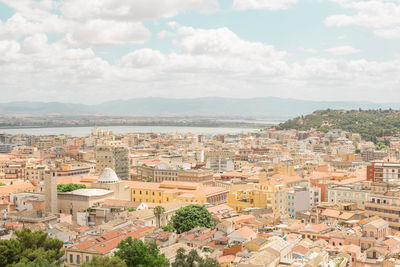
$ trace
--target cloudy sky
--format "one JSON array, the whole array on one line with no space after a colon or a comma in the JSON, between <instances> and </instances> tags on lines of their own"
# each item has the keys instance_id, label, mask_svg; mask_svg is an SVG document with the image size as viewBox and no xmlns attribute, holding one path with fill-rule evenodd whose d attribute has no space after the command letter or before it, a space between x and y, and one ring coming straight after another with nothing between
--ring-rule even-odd
<instances>
[{"instance_id":1,"label":"cloudy sky","mask_svg":"<svg viewBox=\"0 0 400 267\"><path fill-rule=\"evenodd\" d=\"M318 100L364 100L380 102L400 102L400 0L156 0L0 0L0 102L27 100L32 101L57 101L79 103L98 103L110 100L153 96L184 98L215 96L245 98L271 96Z\"/></svg>"}]
</instances>

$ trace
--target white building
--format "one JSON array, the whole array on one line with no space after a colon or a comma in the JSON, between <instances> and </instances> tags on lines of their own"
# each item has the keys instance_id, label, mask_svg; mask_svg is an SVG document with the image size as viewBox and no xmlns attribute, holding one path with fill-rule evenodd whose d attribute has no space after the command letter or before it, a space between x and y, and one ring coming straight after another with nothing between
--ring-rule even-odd
<instances>
[{"instance_id":1,"label":"white building","mask_svg":"<svg viewBox=\"0 0 400 267\"><path fill-rule=\"evenodd\" d=\"M357 203L359 209L365 209L365 202L368 201L368 197L370 193L370 190L363 189L361 183L354 184L343 186L344 185L336 186L330 186L328 189L328 202L336 204L339 203Z\"/></svg>"},{"instance_id":2,"label":"white building","mask_svg":"<svg viewBox=\"0 0 400 267\"><path fill-rule=\"evenodd\" d=\"M290 217L295 218L297 212L302 211L309 210L310 208L310 192L308 187L300 186L296 186L287 191L286 195L287 195L286 199L287 203L286 209L287 215L288 213Z\"/></svg>"}]
</instances>

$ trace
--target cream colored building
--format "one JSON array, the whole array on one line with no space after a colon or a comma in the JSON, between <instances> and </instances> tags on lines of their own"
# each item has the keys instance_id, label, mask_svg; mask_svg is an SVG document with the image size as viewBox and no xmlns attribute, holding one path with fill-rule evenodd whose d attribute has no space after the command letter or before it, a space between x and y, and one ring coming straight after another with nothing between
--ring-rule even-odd
<instances>
[{"instance_id":1,"label":"cream colored building","mask_svg":"<svg viewBox=\"0 0 400 267\"><path fill-rule=\"evenodd\" d=\"M114 170L119 178L123 180L130 180L130 156L129 158L130 153L129 148L125 146L103 145L97 145L96 150L96 174L102 173L105 168L110 168Z\"/></svg>"},{"instance_id":2,"label":"cream colored building","mask_svg":"<svg viewBox=\"0 0 400 267\"><path fill-rule=\"evenodd\" d=\"M357 203L358 208L363 209L365 208L365 204L368 200L369 194L370 194L370 190L363 189L361 183L355 183L357 184L346 185L330 186L328 189L328 202L336 204L339 203Z\"/></svg>"}]
</instances>

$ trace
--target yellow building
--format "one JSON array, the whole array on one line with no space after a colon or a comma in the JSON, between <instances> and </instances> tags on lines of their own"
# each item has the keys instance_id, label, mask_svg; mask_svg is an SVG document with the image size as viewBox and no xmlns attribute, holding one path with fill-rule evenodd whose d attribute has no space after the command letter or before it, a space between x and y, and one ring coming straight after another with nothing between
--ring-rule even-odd
<instances>
[{"instance_id":1,"label":"yellow building","mask_svg":"<svg viewBox=\"0 0 400 267\"><path fill-rule=\"evenodd\" d=\"M278 184L274 185L266 183L259 184L251 184L237 185L231 188L231 191L228 195L227 204L238 212L242 211L247 208L271 208L275 216L279 216L283 212L284 208L284 201L283 201L286 188L283 184Z\"/></svg>"},{"instance_id":2,"label":"yellow building","mask_svg":"<svg viewBox=\"0 0 400 267\"><path fill-rule=\"evenodd\" d=\"M172 181L164 181L160 183L133 181L126 181L126 183L131 189L131 200L135 202L165 203L177 200L183 201L187 203L200 204L204 204L208 203L213 204L218 204L226 202L227 195L229 191L226 188L205 186L199 183Z\"/></svg>"}]
</instances>

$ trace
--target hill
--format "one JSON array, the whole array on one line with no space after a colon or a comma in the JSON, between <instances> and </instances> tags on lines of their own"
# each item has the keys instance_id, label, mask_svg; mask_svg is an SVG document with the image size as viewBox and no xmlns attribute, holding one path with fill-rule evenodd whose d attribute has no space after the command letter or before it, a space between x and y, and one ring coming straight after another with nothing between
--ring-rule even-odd
<instances>
[{"instance_id":1,"label":"hill","mask_svg":"<svg viewBox=\"0 0 400 267\"><path fill-rule=\"evenodd\" d=\"M304 114L308 114L316 110L329 109L343 109L347 110L360 108L365 109L372 109L387 108L400 109L400 103L347 102L343 101L333 101L329 102L292 99L272 97L258 98L234 98L212 97L207 97L203 98L182 99L166 98L139 98L110 101L94 105L65 103L59 102L18 102L0 103L0 114L29 114L33 115L48 114L73 115L108 115L141 116L245 116L249 117L252 116L274 118L281 121L290 118Z\"/></svg>"},{"instance_id":2,"label":"hill","mask_svg":"<svg viewBox=\"0 0 400 267\"><path fill-rule=\"evenodd\" d=\"M305 116L300 116L282 123L276 128L284 130L290 129L305 130L316 129L325 132L329 131L331 129L340 129L354 133L359 133L364 140L370 140L376 142L377 137L400 135L400 110L394 110L390 109L384 110L334 110L329 109L325 110L319 110Z\"/></svg>"}]
</instances>

